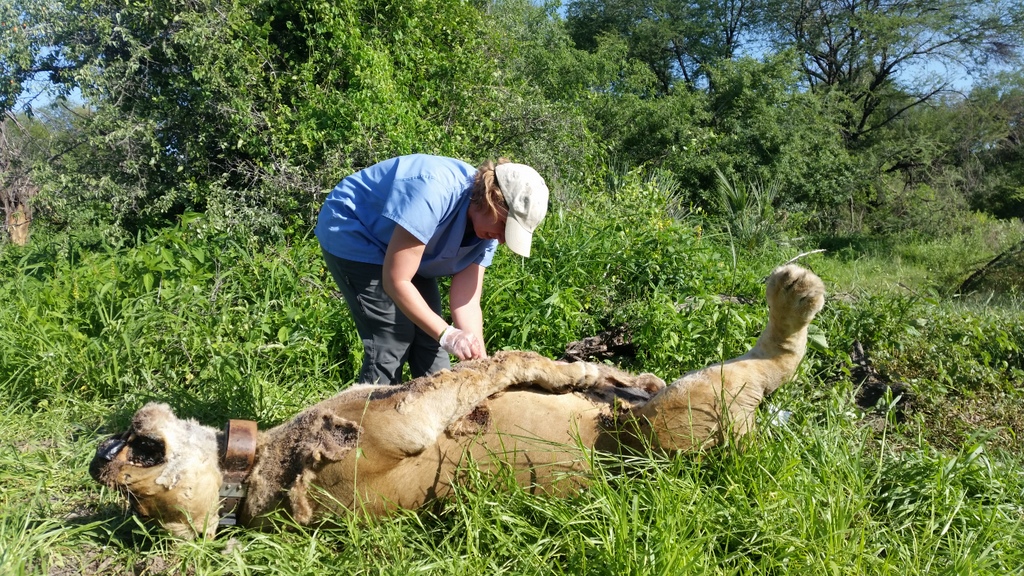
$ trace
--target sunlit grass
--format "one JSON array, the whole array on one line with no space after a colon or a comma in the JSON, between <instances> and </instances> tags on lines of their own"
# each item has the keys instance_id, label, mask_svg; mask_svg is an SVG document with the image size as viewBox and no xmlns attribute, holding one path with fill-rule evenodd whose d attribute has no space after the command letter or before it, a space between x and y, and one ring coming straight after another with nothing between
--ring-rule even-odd
<instances>
[{"instance_id":1,"label":"sunlit grass","mask_svg":"<svg viewBox=\"0 0 1024 576\"><path fill-rule=\"evenodd\" d=\"M1024 563L1019 541L1024 535L1024 476L1019 465L977 444L947 455L923 445L897 446L887 439L893 430L868 427L843 395L831 394L813 406L788 404L796 411L786 425L765 425L745 450L727 449L700 456L633 455L624 469L620 460L598 455L591 487L565 500L530 494L500 477L474 477L450 500L431 511L405 513L372 522L350 518L331 526L297 527L282 519L279 532L265 533L229 528L215 541L179 542L124 515L112 495L82 480L90 442L46 447L53 430L72 428L64 411L49 412L50 431L25 428L25 419L7 420L24 444L17 458L7 451L0 459L0 475L8 483L0 529L3 574L44 573L49 569L79 567L83 573L310 574L328 573L543 574L716 574L819 573L860 574L1009 573Z\"/></svg>"},{"instance_id":2,"label":"sunlit grass","mask_svg":"<svg viewBox=\"0 0 1024 576\"><path fill-rule=\"evenodd\" d=\"M821 263L820 271L831 279L837 290L845 292L888 293L911 293L952 295L969 276L999 254L1024 240L1024 223L1018 220L1001 222L988 219L979 221L971 233L951 235L943 238L916 238L910 235L885 237L867 236L822 239L815 247L824 247L829 251ZM1013 300L1000 297L1000 303Z\"/></svg>"},{"instance_id":3,"label":"sunlit grass","mask_svg":"<svg viewBox=\"0 0 1024 576\"><path fill-rule=\"evenodd\" d=\"M312 237L271 245L229 237L198 240L188 228L164 231L138 247L65 259L49 254L5 255L0 295L8 305L0 309L0 414L0 574L627 574L862 574L1011 573L1024 564L1024 460L1011 430L1022 393L1022 308L950 301L945 290L952 271L1013 239L1009 232L996 243L848 244L802 260L826 280L831 298L814 324L816 338L795 380L770 400L794 414L785 426L764 426L749 445L695 456L638 455L627 463L598 454L591 487L566 500L531 494L500 477L474 476L453 498L432 508L369 522L349 517L329 526L296 527L283 518L272 533L227 528L216 541L179 542L127 513L122 499L88 479L87 466L99 439L122 427L133 411L150 398L170 402L179 414L219 427L227 417L255 418L266 428L352 383L359 357L358 342L343 304L335 296ZM767 316L760 278L799 251L789 246L745 256L706 231L697 215L672 218L669 193L650 180L623 177L614 200L552 213L527 261L502 252L489 274L484 299L490 350L524 346L557 358L566 343L626 323L639 350L628 367L674 378L684 371L740 353L755 340ZM854 405L848 350L855 339L868 345L878 366L909 385L924 408L903 422L884 407L865 412ZM961 407L980 398L986 403L980 423L957 425Z\"/></svg>"}]
</instances>

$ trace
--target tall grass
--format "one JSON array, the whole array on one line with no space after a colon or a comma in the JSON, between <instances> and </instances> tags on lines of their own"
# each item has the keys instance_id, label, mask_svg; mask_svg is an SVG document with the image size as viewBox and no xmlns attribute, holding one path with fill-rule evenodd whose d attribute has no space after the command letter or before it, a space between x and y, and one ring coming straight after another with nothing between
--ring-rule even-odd
<instances>
[{"instance_id":1,"label":"tall grass","mask_svg":"<svg viewBox=\"0 0 1024 576\"><path fill-rule=\"evenodd\" d=\"M285 416L326 389L337 389L352 381L355 334L350 319L333 295L314 240L303 239L292 245L262 246L254 242L244 244L228 238L198 243L195 231L186 227L163 231L135 248L118 252L87 254L75 259L41 259L34 253L17 260L5 291L11 304L0 311L0 382L8 394L31 403L71 397L136 404L150 398L176 397L177 401L197 408L227 401L233 413L270 420Z\"/></svg>"},{"instance_id":2,"label":"tall grass","mask_svg":"<svg viewBox=\"0 0 1024 576\"><path fill-rule=\"evenodd\" d=\"M99 438L122 425L149 398L170 402L179 413L216 426L229 417L255 417L265 428L351 383L362 353L344 305L335 296L314 239L308 236L272 243L214 233L192 216L178 228L160 231L130 247L85 253L52 251L44 244L0 254L0 399L8 409L0 414L0 573L160 574L486 573L525 574L867 574L1010 573L1024 565L1024 477L1019 438L977 432L1007 421L1022 397L1021 312L950 305L935 294L864 293L851 300L831 299L815 323L811 349L795 380L770 400L795 414L785 425L764 425L750 445L694 457L641 455L622 462L597 454L591 486L569 499L553 499L512 486L508 478L476 475L451 499L427 510L370 522L347 518L332 526L297 527L282 518L280 534L231 529L214 542L178 542L127 514L122 500L91 482L85 469ZM488 274L484 296L488 349L529 348L557 358L567 343L617 325L627 326L639 350L626 366L672 379L688 370L739 354L753 343L767 318L760 281L775 265L794 256L781 248L734 254L727 240L711 236L699 213L679 210L669 184L635 172L614 179L615 190L585 202L555 206L536 239L533 257L523 260L502 250ZM1005 415L973 424L974 434L942 427L958 413L937 412L938 400L904 421L884 409L866 413L854 405L848 351L853 339L868 343L881 368L905 379L915 393L962 400L1003 397ZM819 254L801 263L816 269L834 292L837 262Z\"/></svg>"},{"instance_id":3,"label":"tall grass","mask_svg":"<svg viewBox=\"0 0 1024 576\"><path fill-rule=\"evenodd\" d=\"M822 262L822 270L833 278L837 289L847 292L862 290L872 293L915 292L926 293L930 291L946 296L954 295L962 282L996 256L1024 240L1024 222L1019 220L999 221L980 214L969 214L960 225L960 230L938 237L924 237L910 233L882 236L861 235L838 237L817 238L816 247L826 248L831 256Z\"/></svg>"},{"instance_id":4,"label":"tall grass","mask_svg":"<svg viewBox=\"0 0 1024 576\"><path fill-rule=\"evenodd\" d=\"M4 573L37 573L80 565L85 573L308 574L336 573L531 574L821 574L1013 573L1024 561L1019 541L1023 535L1024 477L1021 470L978 444L954 453L941 453L924 444L909 447L892 444L886 435L863 425L843 395L831 394L814 413L800 412L784 426L765 426L746 450L725 450L700 457L639 455L623 466L598 454L591 486L569 499L553 499L516 488L508 478L473 475L455 497L431 511L401 514L374 522L345 519L333 526L296 527L281 519L282 532L269 534L231 528L215 542L180 543L122 516L112 508L113 495L83 488L75 498L95 507L92 518L71 520L42 503L46 492L24 499L35 488L7 490L9 512L0 523ZM15 473L10 456L2 460L5 478Z\"/></svg>"}]
</instances>

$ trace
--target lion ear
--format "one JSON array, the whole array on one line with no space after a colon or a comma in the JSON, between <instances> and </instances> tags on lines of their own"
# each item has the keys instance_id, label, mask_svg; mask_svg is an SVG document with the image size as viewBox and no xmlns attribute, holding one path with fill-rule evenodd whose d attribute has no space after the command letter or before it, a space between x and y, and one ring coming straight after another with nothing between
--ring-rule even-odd
<instances>
[{"instance_id":1,"label":"lion ear","mask_svg":"<svg viewBox=\"0 0 1024 576\"><path fill-rule=\"evenodd\" d=\"M325 460L330 461L337 461L342 459L357 443L362 430L358 425L353 422L330 413L321 413L319 420L319 429L313 432L309 455L312 462L319 463Z\"/></svg>"}]
</instances>

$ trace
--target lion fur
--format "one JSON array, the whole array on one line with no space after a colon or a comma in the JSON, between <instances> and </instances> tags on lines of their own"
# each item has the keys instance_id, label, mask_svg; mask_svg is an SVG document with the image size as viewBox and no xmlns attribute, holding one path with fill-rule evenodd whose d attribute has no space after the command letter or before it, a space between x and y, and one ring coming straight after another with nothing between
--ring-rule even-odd
<instances>
[{"instance_id":1,"label":"lion fur","mask_svg":"<svg viewBox=\"0 0 1024 576\"><path fill-rule=\"evenodd\" d=\"M556 362L532 352L508 351L483 360L471 361L400 386L356 385L301 412L289 421L258 434L255 463L247 482L249 491L239 515L240 524L261 527L272 512L283 509L301 524L334 514L383 515L397 509L414 509L449 494L470 462L485 472L503 468L512 472L516 482L532 491L564 496L586 485L592 449L613 452L649 447L669 452L705 449L745 435L753 429L755 412L762 399L791 378L805 353L808 325L824 304L824 285L816 275L791 263L774 270L765 285L770 320L753 348L742 356L685 374L669 385L653 374L634 375L604 364ZM119 437L126 447L108 461L114 437L100 446L89 470L95 479L126 494L138 514L155 518L176 536L214 536L222 477L217 458L221 432L175 416L167 405L151 403L137 411L129 431ZM148 467L139 464L132 439L149 438L165 447L163 462Z\"/></svg>"}]
</instances>

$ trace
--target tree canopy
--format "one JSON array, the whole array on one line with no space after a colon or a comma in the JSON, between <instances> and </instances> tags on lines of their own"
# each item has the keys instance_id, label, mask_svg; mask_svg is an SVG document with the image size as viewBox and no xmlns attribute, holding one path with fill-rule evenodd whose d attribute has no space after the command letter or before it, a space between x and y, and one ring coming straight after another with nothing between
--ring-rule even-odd
<instances>
[{"instance_id":1,"label":"tree canopy","mask_svg":"<svg viewBox=\"0 0 1024 576\"><path fill-rule=\"evenodd\" d=\"M813 2L613 0L583 0L540 6L525 0L412 0L319 2L250 0L147 0L127 4L108 0L12 0L1 7L0 67L5 79L0 98L8 136L41 108L39 99L19 102L28 87L44 86L66 112L67 123L53 123L62 151L44 162L30 157L9 136L4 148L5 182L12 182L13 166L27 166L35 205L53 226L70 226L74 213L107 223L109 234L124 238L193 210L206 212L223 225L273 232L312 218L325 190L350 171L394 155L415 152L446 154L476 162L503 155L538 166L560 192L582 193L619 167L655 167L674 178L682 202L712 211L719 179L778 183L777 207L796 213L812 228L883 226L893 201L926 188L948 206L987 211L1003 218L1022 214L1018 75L995 73L999 66L1018 62L1024 33L1021 0L941 0L937 2L850 0ZM81 108L59 99L80 93ZM3 204L8 217L18 202Z\"/></svg>"}]
</instances>

